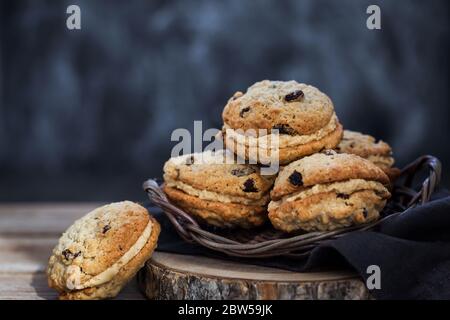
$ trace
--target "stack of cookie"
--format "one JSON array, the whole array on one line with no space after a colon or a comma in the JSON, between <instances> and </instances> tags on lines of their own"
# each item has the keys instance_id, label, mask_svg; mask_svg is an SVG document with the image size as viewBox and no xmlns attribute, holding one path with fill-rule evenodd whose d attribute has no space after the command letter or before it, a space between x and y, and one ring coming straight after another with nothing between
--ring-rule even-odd
<instances>
[{"instance_id":1,"label":"stack of cookie","mask_svg":"<svg viewBox=\"0 0 450 320\"><path fill-rule=\"evenodd\" d=\"M328 230L375 221L390 195L389 190L390 181L388 176L395 177L391 148L384 141L376 142L373 137L354 132L344 130L336 114L331 99L315 87L303 83L264 80L249 87L246 92L236 92L228 101L223 111L223 126L220 136L227 151L221 151L219 157L234 160L219 163L211 152L188 155L170 159L164 167L165 191L170 200L203 223L221 227L256 227L269 220L275 228L286 232ZM275 176L265 176L260 167L269 165L275 156L278 163L282 166ZM237 159L245 160L245 164L236 164ZM197 158L207 160L196 163Z\"/></svg>"}]
</instances>

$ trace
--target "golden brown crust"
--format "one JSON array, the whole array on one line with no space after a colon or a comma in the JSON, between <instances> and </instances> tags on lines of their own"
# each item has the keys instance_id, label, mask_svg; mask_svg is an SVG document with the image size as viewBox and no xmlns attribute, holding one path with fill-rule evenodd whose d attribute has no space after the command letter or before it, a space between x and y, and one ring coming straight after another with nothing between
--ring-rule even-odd
<instances>
[{"instance_id":1,"label":"golden brown crust","mask_svg":"<svg viewBox=\"0 0 450 320\"><path fill-rule=\"evenodd\" d=\"M249 228L261 225L267 220L267 211L265 206L246 205L234 203L225 203L214 201L203 200L175 188L164 186L164 191L170 200L172 202L201 221L219 227L236 227Z\"/></svg>"},{"instance_id":2,"label":"golden brown crust","mask_svg":"<svg viewBox=\"0 0 450 320\"><path fill-rule=\"evenodd\" d=\"M377 141L373 136L367 135L356 131L344 130L343 138L339 145L335 148L336 152L354 154L364 158L372 162L383 170L390 179L392 184L397 179L400 174L400 169L392 167L395 161L392 155L392 150L389 144L381 140Z\"/></svg>"},{"instance_id":3,"label":"golden brown crust","mask_svg":"<svg viewBox=\"0 0 450 320\"><path fill-rule=\"evenodd\" d=\"M155 246L159 231L159 226L155 220L149 217L148 211L144 207L129 201L124 201L107 205L96 209L77 221L62 235L49 260L47 272L49 286L57 290L61 295L66 296L82 297L84 293L76 296L75 292L89 292L89 297L99 298L112 296L122 288L122 284L130 279L124 278L130 271L125 272L124 269L133 269L135 265L129 263L143 263L139 257L152 254L148 249ZM138 240L142 241L142 236L152 223L149 239L145 239L139 254L130 256L131 260L122 265L121 260L125 254L131 255ZM105 276L103 272L109 270L116 270ZM86 285L93 282L95 285ZM148 241L155 241L149 244Z\"/></svg>"},{"instance_id":4,"label":"golden brown crust","mask_svg":"<svg viewBox=\"0 0 450 320\"><path fill-rule=\"evenodd\" d=\"M338 145L342 137L343 131L343 126L338 122L335 130L326 136L319 140L315 140L308 143L289 147L279 148L279 164L283 165L291 163L293 161L320 151L324 149L333 149ZM264 153L260 153L257 151L257 147L250 147L247 143L244 147L245 154L245 158L254 162L269 163L271 155L269 151L266 158L264 158ZM238 152L236 141L231 138L227 137L225 130L222 134L226 147L230 150L236 153ZM256 155L263 158L254 158L250 155Z\"/></svg>"},{"instance_id":5,"label":"golden brown crust","mask_svg":"<svg viewBox=\"0 0 450 320\"><path fill-rule=\"evenodd\" d=\"M377 181L385 185L389 185L389 179L382 170L369 161L355 155L347 154L340 154L329 150L324 153L318 153L301 159L291 163L283 168L276 180L273 190L271 192L271 199L278 200L284 196L316 184L321 184L352 179L363 179Z\"/></svg>"},{"instance_id":6,"label":"golden brown crust","mask_svg":"<svg viewBox=\"0 0 450 320\"><path fill-rule=\"evenodd\" d=\"M280 206L271 208L269 205L269 218L276 229L287 232L291 232L301 229L307 231L319 231L332 230L352 225L367 223L376 220L379 216L379 211L385 206L387 192L381 196L372 190L361 190L353 193L344 198L337 193L333 192L321 193L312 195L304 199L293 201L283 201Z\"/></svg>"},{"instance_id":7,"label":"golden brown crust","mask_svg":"<svg viewBox=\"0 0 450 320\"><path fill-rule=\"evenodd\" d=\"M395 181L400 177L401 171L399 168L393 167L392 168L388 167L380 167L386 174L389 178L391 183L391 189L393 186Z\"/></svg>"},{"instance_id":8,"label":"golden brown crust","mask_svg":"<svg viewBox=\"0 0 450 320\"><path fill-rule=\"evenodd\" d=\"M260 175L260 170L258 167L245 164L228 163L209 163L214 159L206 159L206 157L213 157L209 152L190 154L168 160L164 167L164 181L180 181L198 190L205 190L226 195L251 199L260 199L270 191L274 181L274 177L264 176ZM194 163L190 164L192 159L194 159ZM205 159L201 158L205 155Z\"/></svg>"},{"instance_id":9,"label":"golden brown crust","mask_svg":"<svg viewBox=\"0 0 450 320\"><path fill-rule=\"evenodd\" d=\"M321 92L315 87L293 81L273 81L265 80L256 83L247 89L246 93L236 92L228 102L224 109L222 114L224 123L234 129L265 129L269 130L277 126L288 126L291 131L298 135L307 135L315 132L326 125L330 120L334 112L334 108L332 102L327 95ZM301 90L303 97L298 99L287 101L286 96L299 90Z\"/></svg>"},{"instance_id":10,"label":"golden brown crust","mask_svg":"<svg viewBox=\"0 0 450 320\"><path fill-rule=\"evenodd\" d=\"M344 130L343 138L339 145L336 147L336 151L344 153L354 154L364 158L368 158L370 156L385 156L389 157L392 151L390 146L385 142L381 140L378 141L372 136L349 130Z\"/></svg>"},{"instance_id":11,"label":"golden brown crust","mask_svg":"<svg viewBox=\"0 0 450 320\"><path fill-rule=\"evenodd\" d=\"M122 267L118 274L110 281L102 285L81 290L66 292L62 292L58 298L62 300L84 300L99 299L112 298L116 296L127 282L134 277L137 272L143 267L145 263L152 255L157 246L157 242L161 229L159 224L153 217L149 217L153 223L152 232L150 238L145 245L139 252L129 263Z\"/></svg>"}]
</instances>

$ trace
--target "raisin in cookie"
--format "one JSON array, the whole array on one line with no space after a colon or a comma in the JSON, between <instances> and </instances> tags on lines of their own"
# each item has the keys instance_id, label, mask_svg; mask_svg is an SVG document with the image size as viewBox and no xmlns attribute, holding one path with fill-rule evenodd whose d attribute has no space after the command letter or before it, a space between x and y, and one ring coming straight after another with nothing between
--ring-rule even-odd
<instances>
[{"instance_id":1,"label":"raisin in cookie","mask_svg":"<svg viewBox=\"0 0 450 320\"><path fill-rule=\"evenodd\" d=\"M312 231L318 230L322 231L375 221L379 216L379 212L383 209L390 194L386 187L389 183L389 179L383 171L371 162L358 156L349 154L338 154L331 150L327 150L323 153L318 153L301 159L291 163L282 170L276 180L271 195L272 200L268 208L270 219L275 228L288 232L299 230Z\"/></svg>"},{"instance_id":2,"label":"raisin in cookie","mask_svg":"<svg viewBox=\"0 0 450 320\"><path fill-rule=\"evenodd\" d=\"M377 141L374 137L357 132L348 130L344 130L343 138L340 143L335 149L337 152L344 153L355 154L372 162L379 167L393 180L400 174L400 170L396 168L393 168L394 160L391 147L385 142L381 140Z\"/></svg>"},{"instance_id":3,"label":"raisin in cookie","mask_svg":"<svg viewBox=\"0 0 450 320\"><path fill-rule=\"evenodd\" d=\"M227 148L247 159L265 164L270 161L274 148L278 150L279 164L286 164L300 158L317 152L323 149L336 147L341 140L343 129L335 113L333 104L329 97L313 86L292 81L285 82L264 80L256 83L247 89L246 93L236 92L224 108L222 116L224 123L221 135ZM274 136L273 129L277 129L279 134L277 135L279 143L278 148L270 144Z\"/></svg>"},{"instance_id":4,"label":"raisin in cookie","mask_svg":"<svg viewBox=\"0 0 450 320\"><path fill-rule=\"evenodd\" d=\"M59 299L101 299L115 297L125 284L131 279L150 257L156 246L160 230L159 224L148 212L144 207L132 202L124 201L103 206L92 211L77 221L62 235L49 260L47 271L49 286L57 290L60 294Z\"/></svg>"},{"instance_id":5,"label":"raisin in cookie","mask_svg":"<svg viewBox=\"0 0 450 320\"><path fill-rule=\"evenodd\" d=\"M164 190L169 200L199 220L218 227L238 227L249 228L263 224L267 219L267 205L270 200L269 193L275 177L269 176L262 176L258 167L244 164L237 164L233 154L228 151L222 150L217 152L210 151L175 157L167 161L164 167Z\"/></svg>"}]
</instances>

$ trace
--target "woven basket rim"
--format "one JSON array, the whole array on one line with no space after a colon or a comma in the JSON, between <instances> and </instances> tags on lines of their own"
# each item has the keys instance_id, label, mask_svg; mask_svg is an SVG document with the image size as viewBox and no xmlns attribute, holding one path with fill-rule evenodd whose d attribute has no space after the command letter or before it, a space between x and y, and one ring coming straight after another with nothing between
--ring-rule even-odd
<instances>
[{"instance_id":1,"label":"woven basket rim","mask_svg":"<svg viewBox=\"0 0 450 320\"><path fill-rule=\"evenodd\" d=\"M279 256L294 258L303 258L308 256L315 247L327 241L338 238L355 231L373 230L379 224L398 215L405 214L413 207L427 203L438 186L441 178L441 162L435 156L425 155L420 157L403 168L398 179L401 183L395 186L392 192L393 196L382 213L382 218L368 224L357 225L330 231L323 231L307 232L299 234L288 234L268 228L262 231L256 230L233 229L233 231L221 232L201 225L190 215L170 202L155 179L149 179L143 183L143 189L147 194L151 203L161 208L170 221L181 238L188 242L197 244L215 251L221 252L229 256L251 258L263 258ZM423 180L419 182L420 188L416 191L413 186L417 181L418 175L428 169L427 174Z\"/></svg>"}]
</instances>

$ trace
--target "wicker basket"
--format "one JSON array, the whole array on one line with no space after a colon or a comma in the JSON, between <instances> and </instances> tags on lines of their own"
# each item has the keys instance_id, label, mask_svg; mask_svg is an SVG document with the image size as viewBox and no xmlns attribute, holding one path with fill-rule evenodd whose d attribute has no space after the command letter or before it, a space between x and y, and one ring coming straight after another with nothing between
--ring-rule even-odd
<instances>
[{"instance_id":1,"label":"wicker basket","mask_svg":"<svg viewBox=\"0 0 450 320\"><path fill-rule=\"evenodd\" d=\"M263 258L281 256L295 258L306 258L314 248L325 241L338 238L354 231L371 229L383 221L397 215L406 214L409 209L428 202L439 183L441 175L441 163L437 158L427 155L419 158L401 170L401 173L393 189L391 198L382 212L380 219L369 224L348 227L332 231L289 234L278 231L268 224L264 227L248 230L237 229L225 230L201 225L187 213L170 203L156 181L151 179L143 183L143 187L151 202L163 210L181 237L185 240L231 256L250 258Z\"/></svg>"}]
</instances>

